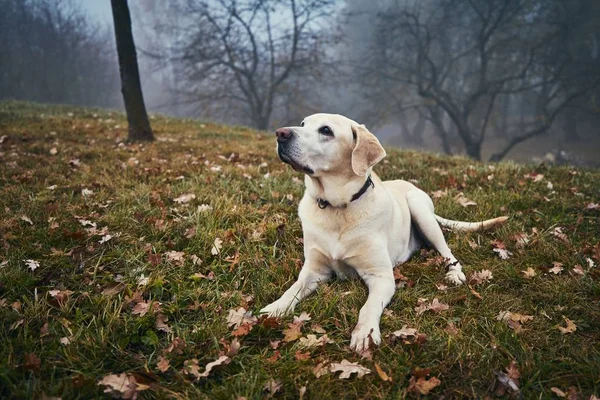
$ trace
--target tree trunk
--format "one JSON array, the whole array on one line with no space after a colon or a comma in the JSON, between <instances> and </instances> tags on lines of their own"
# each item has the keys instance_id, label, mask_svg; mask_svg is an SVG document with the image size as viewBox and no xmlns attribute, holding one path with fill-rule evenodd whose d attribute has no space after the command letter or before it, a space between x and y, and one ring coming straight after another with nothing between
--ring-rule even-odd
<instances>
[{"instance_id":1,"label":"tree trunk","mask_svg":"<svg viewBox=\"0 0 600 400\"><path fill-rule=\"evenodd\" d=\"M149 121L144 102L140 80L136 51L132 33L130 13L127 0L111 0L113 18L120 72L122 92L129 126L128 131L128 141L154 141L154 136Z\"/></svg>"},{"instance_id":2,"label":"tree trunk","mask_svg":"<svg viewBox=\"0 0 600 400\"><path fill-rule=\"evenodd\" d=\"M481 161L481 144L479 143L473 143L465 145L466 152L468 156L476 160Z\"/></svg>"}]
</instances>

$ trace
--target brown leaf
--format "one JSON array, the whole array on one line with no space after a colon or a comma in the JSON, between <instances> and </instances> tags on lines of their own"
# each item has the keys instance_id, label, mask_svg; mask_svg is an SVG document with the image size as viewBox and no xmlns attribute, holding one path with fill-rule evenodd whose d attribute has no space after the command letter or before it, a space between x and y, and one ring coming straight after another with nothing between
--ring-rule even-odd
<instances>
[{"instance_id":1,"label":"brown leaf","mask_svg":"<svg viewBox=\"0 0 600 400\"><path fill-rule=\"evenodd\" d=\"M267 358L266 361L270 363L274 363L280 358L281 354L279 350L275 350L272 356Z\"/></svg>"},{"instance_id":2,"label":"brown leaf","mask_svg":"<svg viewBox=\"0 0 600 400\"><path fill-rule=\"evenodd\" d=\"M352 363L345 359L344 359L339 363L331 363L329 369L331 373L340 372L339 379L348 379L352 374L356 373L358 378L362 377L366 374L370 374L371 372L369 369L362 366L356 362Z\"/></svg>"},{"instance_id":3,"label":"brown leaf","mask_svg":"<svg viewBox=\"0 0 600 400\"><path fill-rule=\"evenodd\" d=\"M119 283L115 282L107 285L102 292L102 294L106 296L110 296L115 295L125 290L126 286L124 283Z\"/></svg>"},{"instance_id":4,"label":"brown leaf","mask_svg":"<svg viewBox=\"0 0 600 400\"><path fill-rule=\"evenodd\" d=\"M551 389L550 390L558 396L561 397L566 397L566 393L563 392L563 391L556 387L551 387Z\"/></svg>"},{"instance_id":5,"label":"brown leaf","mask_svg":"<svg viewBox=\"0 0 600 400\"><path fill-rule=\"evenodd\" d=\"M169 327L167 323L168 319L164 314L160 313L157 314L156 319L155 325L157 329L157 330L162 331L167 333L171 333L172 329Z\"/></svg>"},{"instance_id":6,"label":"brown leaf","mask_svg":"<svg viewBox=\"0 0 600 400\"><path fill-rule=\"evenodd\" d=\"M298 361L305 361L311 358L310 352L301 352L301 350L297 350L295 353L295 359Z\"/></svg>"},{"instance_id":7,"label":"brown leaf","mask_svg":"<svg viewBox=\"0 0 600 400\"><path fill-rule=\"evenodd\" d=\"M530 267L529 267L525 270L521 271L524 275L525 278L528 279L532 278L537 275L534 269Z\"/></svg>"},{"instance_id":8,"label":"brown leaf","mask_svg":"<svg viewBox=\"0 0 600 400\"><path fill-rule=\"evenodd\" d=\"M448 305L440 302L437 298L434 298L431 303L427 304L426 302L427 300L423 298L419 298L418 301L417 307L414 308L418 315L422 315L425 311L430 310L434 312L438 312L445 311L449 309Z\"/></svg>"},{"instance_id":9,"label":"brown leaf","mask_svg":"<svg viewBox=\"0 0 600 400\"><path fill-rule=\"evenodd\" d=\"M159 357L156 365L159 371L164 372L166 372L169 368L169 360L165 358L165 357L161 355Z\"/></svg>"},{"instance_id":10,"label":"brown leaf","mask_svg":"<svg viewBox=\"0 0 600 400\"><path fill-rule=\"evenodd\" d=\"M281 381L273 380L275 379L270 379L270 380L266 382L263 388L265 390L269 393L269 397L272 397L275 393L279 391L283 385Z\"/></svg>"},{"instance_id":11,"label":"brown leaf","mask_svg":"<svg viewBox=\"0 0 600 400\"><path fill-rule=\"evenodd\" d=\"M468 285L469 288L471 293L474 296L479 299L482 300L483 298L480 293L479 293L470 285Z\"/></svg>"},{"instance_id":12,"label":"brown leaf","mask_svg":"<svg viewBox=\"0 0 600 400\"><path fill-rule=\"evenodd\" d=\"M380 364L375 363L375 369L379 377L384 381L393 382L393 381L392 377L387 374L379 365Z\"/></svg>"},{"instance_id":13,"label":"brown leaf","mask_svg":"<svg viewBox=\"0 0 600 400\"><path fill-rule=\"evenodd\" d=\"M24 355L25 362L21 366L26 369L32 371L36 371L40 369L41 364L41 360L33 353L28 353Z\"/></svg>"},{"instance_id":14,"label":"brown leaf","mask_svg":"<svg viewBox=\"0 0 600 400\"><path fill-rule=\"evenodd\" d=\"M330 373L328 362L324 361L315 366L312 370L312 371L316 378L318 378L329 373Z\"/></svg>"},{"instance_id":15,"label":"brown leaf","mask_svg":"<svg viewBox=\"0 0 600 400\"><path fill-rule=\"evenodd\" d=\"M285 343L291 342L296 340L302 336L300 324L289 323L287 329L283 330L283 333L285 336L283 340Z\"/></svg>"},{"instance_id":16,"label":"brown leaf","mask_svg":"<svg viewBox=\"0 0 600 400\"><path fill-rule=\"evenodd\" d=\"M574 322L567 318L563 317L564 318L566 323L566 327L557 326L557 327L561 332L563 334L569 334L573 333L577 330L577 326Z\"/></svg>"},{"instance_id":17,"label":"brown leaf","mask_svg":"<svg viewBox=\"0 0 600 400\"><path fill-rule=\"evenodd\" d=\"M304 348L322 346L329 343L333 343L333 340L332 340L327 337L327 334L323 334L322 336L317 339L316 335L312 334L308 334L305 339L304 337L300 338L300 346Z\"/></svg>"},{"instance_id":18,"label":"brown leaf","mask_svg":"<svg viewBox=\"0 0 600 400\"><path fill-rule=\"evenodd\" d=\"M478 285L482 283L490 281L493 277L492 272L488 270L484 269L484 270L479 271L472 274L470 278L470 282L474 285Z\"/></svg>"},{"instance_id":19,"label":"brown leaf","mask_svg":"<svg viewBox=\"0 0 600 400\"><path fill-rule=\"evenodd\" d=\"M459 331L459 329L455 326L454 322L450 321L445 329L445 330L449 335L454 336L458 335Z\"/></svg>"},{"instance_id":20,"label":"brown leaf","mask_svg":"<svg viewBox=\"0 0 600 400\"><path fill-rule=\"evenodd\" d=\"M409 381L409 386L407 391L412 392L419 393L423 395L427 395L433 389L441 384L441 381L437 377L433 377L429 379L424 378L426 377L421 377L417 379L415 376L412 376Z\"/></svg>"}]
</instances>

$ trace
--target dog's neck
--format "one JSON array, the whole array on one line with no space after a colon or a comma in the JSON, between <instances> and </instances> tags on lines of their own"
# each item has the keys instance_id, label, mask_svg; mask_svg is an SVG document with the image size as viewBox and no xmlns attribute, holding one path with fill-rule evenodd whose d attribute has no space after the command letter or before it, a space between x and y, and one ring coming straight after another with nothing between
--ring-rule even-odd
<instances>
[{"instance_id":1,"label":"dog's neck","mask_svg":"<svg viewBox=\"0 0 600 400\"><path fill-rule=\"evenodd\" d=\"M352 201L353 197L364 187L368 177L372 175L370 170L366 176L332 176L312 177L305 174L305 183L307 194L314 199L315 202L319 202L319 199L326 202L328 206L335 207L345 207Z\"/></svg>"}]
</instances>

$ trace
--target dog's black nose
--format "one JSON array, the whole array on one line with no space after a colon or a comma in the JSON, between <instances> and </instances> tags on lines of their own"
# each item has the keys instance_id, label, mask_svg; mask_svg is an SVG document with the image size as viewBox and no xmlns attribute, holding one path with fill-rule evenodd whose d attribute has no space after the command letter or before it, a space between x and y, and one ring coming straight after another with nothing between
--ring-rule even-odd
<instances>
[{"instance_id":1,"label":"dog's black nose","mask_svg":"<svg viewBox=\"0 0 600 400\"><path fill-rule=\"evenodd\" d=\"M281 142L281 141L285 141L292 137L293 132L292 129L288 128L280 128L276 130L276 132L277 140Z\"/></svg>"}]
</instances>

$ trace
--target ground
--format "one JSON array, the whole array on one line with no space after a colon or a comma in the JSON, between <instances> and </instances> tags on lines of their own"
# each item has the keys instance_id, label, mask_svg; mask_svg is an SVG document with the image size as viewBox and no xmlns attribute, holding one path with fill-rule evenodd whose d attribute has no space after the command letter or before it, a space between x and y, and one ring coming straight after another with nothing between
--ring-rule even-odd
<instances>
[{"instance_id":1,"label":"ground","mask_svg":"<svg viewBox=\"0 0 600 400\"><path fill-rule=\"evenodd\" d=\"M600 171L507 163L488 165L462 158L388 149L388 157L374 169L384 179L401 178L411 180L434 197L437 213L451 219L476 220L507 214L510 221L493 232L467 234L445 233L451 249L464 266L470 285L444 287L443 260L426 250L396 269L398 289L382 320L383 345L360 357L349 350L350 335L367 293L358 281L333 281L299 305L293 316L277 320L254 317L259 309L274 300L295 280L302 262L302 233L295 209L303 191L301 176L277 160L273 135L244 128L153 116L151 122L158 140L151 144L125 144L126 122L122 114L111 111L6 102L0 105L0 398L86 398L109 396L152 398L370 398L418 397L427 392L433 398L516 396L543 398L564 394L585 399L600 394ZM370 372L361 377L334 372L343 359L360 365ZM221 364L206 372L207 365L217 359Z\"/></svg>"}]
</instances>

